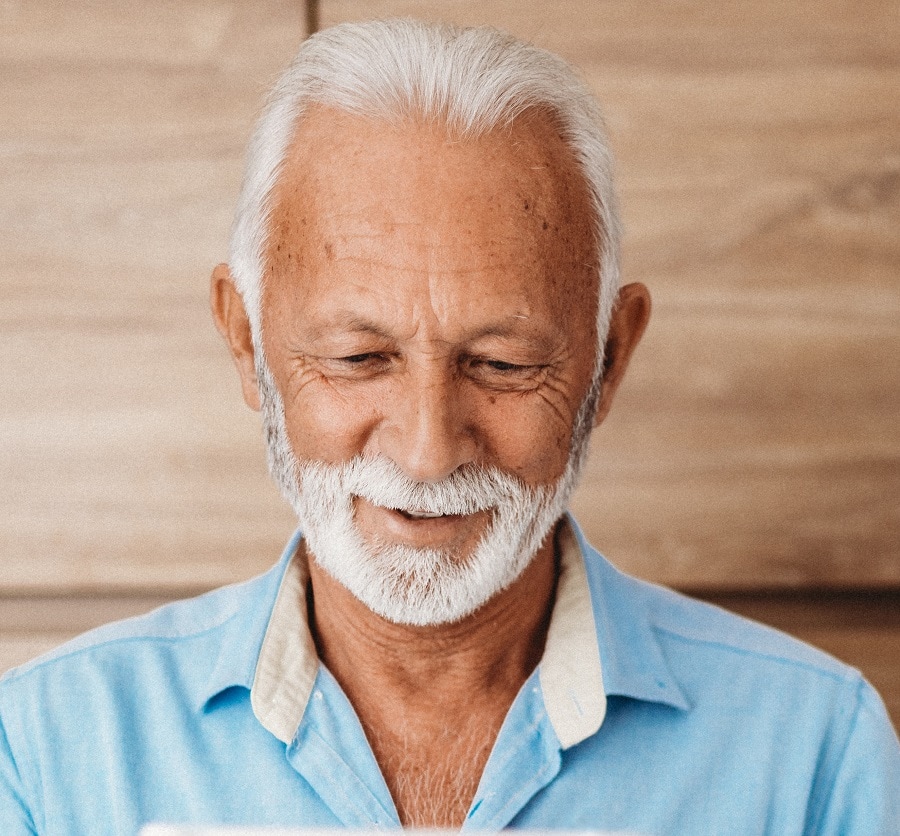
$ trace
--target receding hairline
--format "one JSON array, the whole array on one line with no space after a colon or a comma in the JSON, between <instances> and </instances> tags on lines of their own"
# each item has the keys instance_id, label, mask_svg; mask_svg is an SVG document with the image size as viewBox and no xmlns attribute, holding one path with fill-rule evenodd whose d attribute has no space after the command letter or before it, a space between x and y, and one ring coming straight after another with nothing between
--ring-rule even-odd
<instances>
[{"instance_id":1,"label":"receding hairline","mask_svg":"<svg viewBox=\"0 0 900 836\"><path fill-rule=\"evenodd\" d=\"M613 162L597 100L577 71L558 56L490 27L464 28L447 24L427 23L406 18L343 24L321 31L303 43L295 59L273 89L248 149L247 167L231 237L230 265L253 325L257 324L263 278L262 261L272 193L292 130L303 121L305 109L317 100L365 115L404 115L423 102L426 113L445 114L467 132L499 127L536 103L558 115L565 143L577 158L579 171L591 194L590 220L594 225L600 264L598 320L599 351L602 357L603 341L619 282L619 221L612 179Z\"/></svg>"}]
</instances>

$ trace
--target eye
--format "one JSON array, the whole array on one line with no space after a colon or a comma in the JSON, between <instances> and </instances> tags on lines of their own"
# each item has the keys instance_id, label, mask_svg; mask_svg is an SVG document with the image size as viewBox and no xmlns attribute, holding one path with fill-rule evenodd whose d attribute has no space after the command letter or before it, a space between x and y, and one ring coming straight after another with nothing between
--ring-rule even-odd
<instances>
[{"instance_id":1,"label":"eye","mask_svg":"<svg viewBox=\"0 0 900 836\"><path fill-rule=\"evenodd\" d=\"M336 358L337 362L345 363L349 365L359 365L377 360L384 360L384 356L380 354L371 352L363 353L346 356L347 357Z\"/></svg>"},{"instance_id":2,"label":"eye","mask_svg":"<svg viewBox=\"0 0 900 836\"><path fill-rule=\"evenodd\" d=\"M485 360L484 363L489 369L499 372L519 372L529 367L527 367L500 360Z\"/></svg>"},{"instance_id":3,"label":"eye","mask_svg":"<svg viewBox=\"0 0 900 836\"><path fill-rule=\"evenodd\" d=\"M471 357L467 363L468 373L470 377L491 388L520 390L532 388L539 383L545 366L539 365L520 364L490 357Z\"/></svg>"},{"instance_id":4,"label":"eye","mask_svg":"<svg viewBox=\"0 0 900 836\"><path fill-rule=\"evenodd\" d=\"M390 368L391 356L381 352L362 352L345 356L320 358L320 363L327 376L336 378L359 379L367 379L380 374Z\"/></svg>"}]
</instances>

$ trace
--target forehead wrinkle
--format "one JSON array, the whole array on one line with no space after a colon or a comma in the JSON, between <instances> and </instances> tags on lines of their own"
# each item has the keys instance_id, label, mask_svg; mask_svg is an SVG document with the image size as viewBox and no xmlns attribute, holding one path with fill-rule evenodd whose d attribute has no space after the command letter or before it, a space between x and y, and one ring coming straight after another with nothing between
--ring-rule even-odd
<instances>
[{"instance_id":1,"label":"forehead wrinkle","mask_svg":"<svg viewBox=\"0 0 900 836\"><path fill-rule=\"evenodd\" d=\"M361 318L381 327L367 333L401 330L443 336L464 334L459 325L478 327L477 319L485 311L481 300L505 299L505 311L493 306L495 315L539 315L531 334L547 330L541 299L533 294L538 290L561 301L588 290L596 277L581 266L593 253L593 238L579 238L587 208L572 157L541 120L523 120L512 129L471 142L451 142L439 131L433 136L412 125L371 135L368 123L338 114L323 113L317 128L315 117L296 138L284 178L279 183L280 210L288 233L303 254L303 270L317 275L313 283L323 290L332 283L345 289ZM502 294L503 279L517 275L517 298ZM363 185L355 166L368 160L362 171L373 179ZM392 273L405 286L399 293L390 289ZM325 147L326 154L307 154L308 149ZM407 199L427 193L429 198L418 202ZM499 170L504 176L486 176ZM462 280L454 289L454 276Z\"/></svg>"},{"instance_id":2,"label":"forehead wrinkle","mask_svg":"<svg viewBox=\"0 0 900 836\"><path fill-rule=\"evenodd\" d=\"M432 283L446 276L463 276L482 273L486 267L482 264L458 265L434 264L433 255L426 255L421 263L407 263L400 254L396 254L397 260L383 256L378 257L365 254L335 254L334 263L363 268L360 273L371 272L373 268L393 271L397 274L407 275L428 275L428 291L440 290L440 286ZM490 269L503 269L518 266L512 258L501 260L491 260Z\"/></svg>"},{"instance_id":3,"label":"forehead wrinkle","mask_svg":"<svg viewBox=\"0 0 900 836\"><path fill-rule=\"evenodd\" d=\"M487 268L498 270L521 267L522 237L506 229L493 236L490 249L486 252L477 247L461 248L458 238L448 239L446 231L422 218L393 223L377 224L366 218L356 218L360 223L358 228L349 230L339 225L322 230L319 235L319 250L330 244L334 252L333 261L368 269L383 268L409 273L420 272L431 275L464 275L478 272ZM386 253L383 245L386 238L391 240L397 245ZM469 230L449 230L455 236L468 237ZM408 236L397 234L399 230L409 230L419 235ZM419 261L409 259L409 253L420 257ZM537 242L530 241L529 248Z\"/></svg>"},{"instance_id":4,"label":"forehead wrinkle","mask_svg":"<svg viewBox=\"0 0 900 836\"><path fill-rule=\"evenodd\" d=\"M317 322L309 325L305 332L310 339L316 340L336 331L347 334L363 334L375 336L388 340L393 338L389 332L375 322L351 311L340 311L329 317L328 322Z\"/></svg>"}]
</instances>

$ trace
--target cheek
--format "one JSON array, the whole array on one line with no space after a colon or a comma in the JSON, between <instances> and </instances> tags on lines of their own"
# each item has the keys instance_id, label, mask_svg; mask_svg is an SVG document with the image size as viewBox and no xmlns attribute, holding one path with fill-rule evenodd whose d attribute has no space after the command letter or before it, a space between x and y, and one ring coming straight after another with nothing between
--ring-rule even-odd
<instances>
[{"instance_id":1,"label":"cheek","mask_svg":"<svg viewBox=\"0 0 900 836\"><path fill-rule=\"evenodd\" d=\"M501 396L481 410L480 426L490 462L533 484L550 482L562 475L568 460L573 413L565 406L536 393L528 396Z\"/></svg>"},{"instance_id":2,"label":"cheek","mask_svg":"<svg viewBox=\"0 0 900 836\"><path fill-rule=\"evenodd\" d=\"M360 393L351 399L342 394L326 383L317 381L308 384L302 392L285 401L285 418L289 440L298 458L335 463L343 462L363 451L367 438L378 419L377 398Z\"/></svg>"}]
</instances>

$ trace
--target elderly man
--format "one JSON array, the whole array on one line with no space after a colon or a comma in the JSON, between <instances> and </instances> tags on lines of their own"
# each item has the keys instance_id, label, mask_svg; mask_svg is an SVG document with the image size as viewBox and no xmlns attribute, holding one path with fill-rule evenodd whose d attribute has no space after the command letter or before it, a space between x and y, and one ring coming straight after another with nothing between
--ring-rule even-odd
<instances>
[{"instance_id":1,"label":"elderly man","mask_svg":"<svg viewBox=\"0 0 900 836\"><path fill-rule=\"evenodd\" d=\"M263 412L271 471L301 521L279 564L264 577L95 632L7 676L0 692L0 833L133 833L145 821L366 827L419 826L625 829L649 833L775 833L894 834L900 832L900 750L880 700L855 671L781 635L619 574L587 544L565 509L585 458L590 429L604 419L649 315L649 295L642 285L618 286L616 217L608 151L590 95L561 60L495 32L396 21L338 27L310 39L278 85L255 133L228 264L213 271L213 315L234 356L247 404Z\"/></svg>"}]
</instances>

